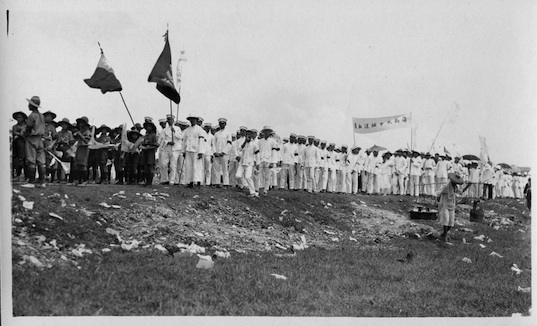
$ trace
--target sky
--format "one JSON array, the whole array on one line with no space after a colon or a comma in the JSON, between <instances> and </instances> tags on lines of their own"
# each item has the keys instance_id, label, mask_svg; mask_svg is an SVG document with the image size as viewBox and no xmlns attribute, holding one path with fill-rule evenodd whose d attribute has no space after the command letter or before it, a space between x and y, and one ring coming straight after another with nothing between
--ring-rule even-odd
<instances>
[{"instance_id":1,"label":"sky","mask_svg":"<svg viewBox=\"0 0 537 326\"><path fill-rule=\"evenodd\" d=\"M13 124L11 113L21 110L27 112L27 97L40 96L43 110L56 112L57 119L87 116L91 124L115 126L125 123L132 125L118 92L103 94L82 82L93 74L100 56L98 41L123 88L122 94L135 121L140 123L146 115L158 120L170 112L170 102L146 80L164 45L163 34L169 29L174 75L180 51L184 50L187 61L182 64L181 100L178 118L185 121L188 114L194 113L215 124L220 117L228 118L228 128L234 131L241 125L258 129L268 125L280 136L292 133L315 136L337 144L359 145L363 148L377 144L392 150L411 146L411 131L407 128L368 134L353 134L352 118L371 118L410 113L416 132L416 150L443 153L444 146L451 154L480 154L479 135L486 138L491 161L533 167L536 147L537 47L535 38L537 5L534 1L441 1L433 0L387 1L159 1L152 4L147 1L35 1L2 1L0 49L2 57L1 64L0 104L4 131ZM9 34L7 30L6 10L9 10ZM177 107L174 103L172 110L175 116Z\"/></svg>"}]
</instances>

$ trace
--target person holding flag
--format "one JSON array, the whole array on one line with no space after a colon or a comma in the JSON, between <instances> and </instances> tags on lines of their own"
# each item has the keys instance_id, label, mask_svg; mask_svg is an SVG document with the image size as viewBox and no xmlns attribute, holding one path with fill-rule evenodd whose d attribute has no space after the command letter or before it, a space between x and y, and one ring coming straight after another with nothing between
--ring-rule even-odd
<instances>
[{"instance_id":1,"label":"person holding flag","mask_svg":"<svg viewBox=\"0 0 537 326\"><path fill-rule=\"evenodd\" d=\"M187 183L187 187L192 188L195 184L200 185L203 173L203 156L206 152L205 147L205 141L206 133L198 124L200 117L194 114L190 114L187 119L192 125L185 130L182 139L182 143L181 150L183 151L183 155L185 159L185 182Z\"/></svg>"}]
</instances>

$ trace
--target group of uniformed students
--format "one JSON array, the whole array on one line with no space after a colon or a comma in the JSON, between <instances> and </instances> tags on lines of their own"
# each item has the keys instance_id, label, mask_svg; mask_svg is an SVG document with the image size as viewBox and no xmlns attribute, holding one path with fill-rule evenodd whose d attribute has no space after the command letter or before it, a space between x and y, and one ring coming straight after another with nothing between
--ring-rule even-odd
<instances>
[{"instance_id":1,"label":"group of uniformed students","mask_svg":"<svg viewBox=\"0 0 537 326\"><path fill-rule=\"evenodd\" d=\"M242 126L235 133L228 130L226 118L218 118L218 125L204 123L200 116L192 114L187 117L188 122L178 121L170 114L159 120L159 131L150 117L145 117L143 124L136 123L129 131L123 127L111 128L105 125L91 127L86 117L77 118L73 125L67 118L55 123L56 114L52 112L39 113L40 101L36 95L29 101L30 117L21 111L13 114L18 123L12 128L13 176L19 182L23 169L29 182L35 182L36 165L39 173L38 184L44 186L45 181L84 185L89 182L110 183L114 173L116 183L152 185L157 172L159 184L168 185L235 187L247 189L250 196L256 197L273 189L304 190L310 192L389 194L418 196L423 195L434 196L436 191L448 182L448 173L455 172L470 184L467 197L509 197L522 198L522 191L529 176L510 173L488 163L481 167L475 162L468 162L457 157L453 160L448 156L399 149L393 153L344 145L339 146L314 137L294 134L281 138L267 125L259 131Z\"/></svg>"}]
</instances>

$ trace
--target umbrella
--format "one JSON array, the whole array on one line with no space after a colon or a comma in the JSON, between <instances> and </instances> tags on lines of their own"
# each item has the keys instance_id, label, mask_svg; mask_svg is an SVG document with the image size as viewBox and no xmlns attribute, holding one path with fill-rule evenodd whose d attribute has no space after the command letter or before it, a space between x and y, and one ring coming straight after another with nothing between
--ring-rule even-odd
<instances>
[{"instance_id":1,"label":"umbrella","mask_svg":"<svg viewBox=\"0 0 537 326\"><path fill-rule=\"evenodd\" d=\"M475 156L477 155L468 154L467 155L463 155L462 158L466 160L469 160L480 161L479 157Z\"/></svg>"},{"instance_id":2,"label":"umbrella","mask_svg":"<svg viewBox=\"0 0 537 326\"><path fill-rule=\"evenodd\" d=\"M517 166L513 165L511 165L511 171L517 173L521 173L521 169Z\"/></svg>"},{"instance_id":3,"label":"umbrella","mask_svg":"<svg viewBox=\"0 0 537 326\"><path fill-rule=\"evenodd\" d=\"M376 145L374 145L374 146L368 149L368 150L372 152L375 151L380 151L387 150L386 148Z\"/></svg>"},{"instance_id":4,"label":"umbrella","mask_svg":"<svg viewBox=\"0 0 537 326\"><path fill-rule=\"evenodd\" d=\"M497 164L504 169L511 169L511 166L509 164L503 163L501 163Z\"/></svg>"}]
</instances>

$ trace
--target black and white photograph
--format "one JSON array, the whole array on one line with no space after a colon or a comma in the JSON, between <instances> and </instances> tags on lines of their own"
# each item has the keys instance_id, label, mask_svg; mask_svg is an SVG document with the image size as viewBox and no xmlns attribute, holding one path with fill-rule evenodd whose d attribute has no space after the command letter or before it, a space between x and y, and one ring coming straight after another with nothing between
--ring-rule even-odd
<instances>
[{"instance_id":1,"label":"black and white photograph","mask_svg":"<svg viewBox=\"0 0 537 326\"><path fill-rule=\"evenodd\" d=\"M199 325L356 325L460 325L529 325L537 323L533 307L531 178L537 158L537 2L492 0L296 0L113 1L7 0L0 3L0 78L2 216L1 227L1 323L7 325L145 325L149 323Z\"/></svg>"}]
</instances>

